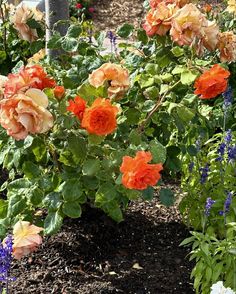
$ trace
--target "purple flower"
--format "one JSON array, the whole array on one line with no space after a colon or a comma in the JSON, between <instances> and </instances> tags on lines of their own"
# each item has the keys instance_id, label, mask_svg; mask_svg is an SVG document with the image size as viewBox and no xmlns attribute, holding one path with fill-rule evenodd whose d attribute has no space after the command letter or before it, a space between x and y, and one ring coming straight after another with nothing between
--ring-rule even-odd
<instances>
[{"instance_id":1,"label":"purple flower","mask_svg":"<svg viewBox=\"0 0 236 294\"><path fill-rule=\"evenodd\" d=\"M228 149L228 162L232 162L231 163L236 160L236 145L234 146L229 146Z\"/></svg>"},{"instance_id":2,"label":"purple flower","mask_svg":"<svg viewBox=\"0 0 236 294\"><path fill-rule=\"evenodd\" d=\"M216 201L211 199L211 197L207 198L205 206L205 215L208 216L210 215L210 211L212 207L212 206Z\"/></svg>"},{"instance_id":3,"label":"purple flower","mask_svg":"<svg viewBox=\"0 0 236 294\"><path fill-rule=\"evenodd\" d=\"M114 35L112 31L108 31L107 36L109 38L111 46L111 53L114 47L114 51L117 52L117 48L116 44L117 46L116 42L117 38L115 34Z\"/></svg>"},{"instance_id":4,"label":"purple flower","mask_svg":"<svg viewBox=\"0 0 236 294\"><path fill-rule=\"evenodd\" d=\"M224 98L224 103L223 107L226 112L228 108L232 105L233 99L233 94L231 86L228 86L227 90L222 94Z\"/></svg>"},{"instance_id":5,"label":"purple flower","mask_svg":"<svg viewBox=\"0 0 236 294\"><path fill-rule=\"evenodd\" d=\"M6 283L8 283L9 279L10 279L9 275L12 259L13 244L13 240L11 235L10 235L6 237L4 243L2 242L0 242L0 281Z\"/></svg>"},{"instance_id":6,"label":"purple flower","mask_svg":"<svg viewBox=\"0 0 236 294\"><path fill-rule=\"evenodd\" d=\"M232 200L233 195L232 192L227 192L227 194L225 195L227 195L226 199L224 203L224 210L219 211L219 215L223 216L224 215L229 212L230 208L230 207Z\"/></svg>"},{"instance_id":7,"label":"purple flower","mask_svg":"<svg viewBox=\"0 0 236 294\"><path fill-rule=\"evenodd\" d=\"M230 128L229 130L227 130L225 138L224 137L226 145L230 145L230 144L232 140L232 132Z\"/></svg>"},{"instance_id":8,"label":"purple flower","mask_svg":"<svg viewBox=\"0 0 236 294\"><path fill-rule=\"evenodd\" d=\"M218 151L219 157L215 159L217 160L215 161L223 161L223 157L225 153L226 144L225 143L221 143L218 148L217 153Z\"/></svg>"},{"instance_id":9,"label":"purple flower","mask_svg":"<svg viewBox=\"0 0 236 294\"><path fill-rule=\"evenodd\" d=\"M205 167L200 168L201 177L200 179L200 183L203 184L207 181L207 179L209 171L209 166L208 162L205 166Z\"/></svg>"}]
</instances>

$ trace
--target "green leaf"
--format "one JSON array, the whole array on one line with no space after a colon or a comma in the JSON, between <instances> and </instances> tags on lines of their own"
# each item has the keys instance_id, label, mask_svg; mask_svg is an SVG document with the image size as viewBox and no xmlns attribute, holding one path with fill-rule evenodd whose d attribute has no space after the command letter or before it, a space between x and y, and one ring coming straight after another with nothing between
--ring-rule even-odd
<instances>
[{"instance_id":1,"label":"green leaf","mask_svg":"<svg viewBox=\"0 0 236 294\"><path fill-rule=\"evenodd\" d=\"M77 39L69 37L64 37L64 39L62 41L61 46L62 44L62 49L66 51L67 52L76 52L78 48L79 43Z\"/></svg>"},{"instance_id":2,"label":"green leaf","mask_svg":"<svg viewBox=\"0 0 236 294\"><path fill-rule=\"evenodd\" d=\"M148 187L147 189L143 190L142 195L143 199L149 201L153 199L155 190L154 189L153 187Z\"/></svg>"},{"instance_id":3,"label":"green leaf","mask_svg":"<svg viewBox=\"0 0 236 294\"><path fill-rule=\"evenodd\" d=\"M24 178L19 179L15 180L8 184L7 188L8 190L8 196L14 195L16 194L20 194L24 195L26 189L30 188L32 185L32 183L28 180Z\"/></svg>"},{"instance_id":4,"label":"green leaf","mask_svg":"<svg viewBox=\"0 0 236 294\"><path fill-rule=\"evenodd\" d=\"M122 211L118 204L114 204L116 205L112 205L112 207L108 207L108 215L114 220L119 223L120 222L123 220L123 216Z\"/></svg>"},{"instance_id":5,"label":"green leaf","mask_svg":"<svg viewBox=\"0 0 236 294\"><path fill-rule=\"evenodd\" d=\"M36 206L39 206L42 202L44 195L43 191L37 187L33 188L35 189L30 189L29 192L28 196L29 196L31 203Z\"/></svg>"},{"instance_id":6,"label":"green leaf","mask_svg":"<svg viewBox=\"0 0 236 294\"><path fill-rule=\"evenodd\" d=\"M2 219L6 217L7 215L8 206L8 202L6 200L0 199L0 219Z\"/></svg>"},{"instance_id":7,"label":"green leaf","mask_svg":"<svg viewBox=\"0 0 236 294\"><path fill-rule=\"evenodd\" d=\"M70 179L61 184L59 188L58 187L58 191L62 193L64 200L68 202L71 202L79 200L83 193L82 186L81 188L81 183L79 178Z\"/></svg>"},{"instance_id":8,"label":"green leaf","mask_svg":"<svg viewBox=\"0 0 236 294\"><path fill-rule=\"evenodd\" d=\"M14 217L21 213L25 210L27 201L26 202L26 198L22 195L17 194L13 195L9 198L8 207L8 217Z\"/></svg>"},{"instance_id":9,"label":"green leaf","mask_svg":"<svg viewBox=\"0 0 236 294\"><path fill-rule=\"evenodd\" d=\"M150 143L150 150L152 154L153 158L153 161L156 163L164 163L166 160L166 149L160 142L156 140L152 140Z\"/></svg>"},{"instance_id":10,"label":"green leaf","mask_svg":"<svg viewBox=\"0 0 236 294\"><path fill-rule=\"evenodd\" d=\"M38 40L33 42L30 44L30 50L32 54L34 54L41 50L43 47L44 49L45 44L42 40Z\"/></svg>"},{"instance_id":11,"label":"green leaf","mask_svg":"<svg viewBox=\"0 0 236 294\"><path fill-rule=\"evenodd\" d=\"M44 207L45 207L50 211L57 211L60 207L62 203L62 194L57 192L51 192L44 198L43 203Z\"/></svg>"},{"instance_id":12,"label":"green leaf","mask_svg":"<svg viewBox=\"0 0 236 294\"><path fill-rule=\"evenodd\" d=\"M75 38L79 37L82 32L82 30L81 25L71 25L68 30L67 32L67 36L70 38L71 36L71 38Z\"/></svg>"},{"instance_id":13,"label":"green leaf","mask_svg":"<svg viewBox=\"0 0 236 294\"><path fill-rule=\"evenodd\" d=\"M41 174L41 172L38 166L32 162L28 161L26 161L25 163L24 161L23 168L22 166L23 171L27 178L32 179L34 179L40 176Z\"/></svg>"},{"instance_id":14,"label":"green leaf","mask_svg":"<svg viewBox=\"0 0 236 294\"><path fill-rule=\"evenodd\" d=\"M39 138L34 138L33 142L31 146L33 152L35 156L37 162L41 161L44 157L46 153L46 149L45 144L43 140Z\"/></svg>"},{"instance_id":15,"label":"green leaf","mask_svg":"<svg viewBox=\"0 0 236 294\"><path fill-rule=\"evenodd\" d=\"M98 188L99 184L99 180L94 176L93 177L91 176L83 176L82 178L83 184L87 189L92 190L96 190Z\"/></svg>"},{"instance_id":16,"label":"green leaf","mask_svg":"<svg viewBox=\"0 0 236 294\"><path fill-rule=\"evenodd\" d=\"M0 64L1 64L6 60L7 56L6 52L1 50L0 51Z\"/></svg>"},{"instance_id":17,"label":"green leaf","mask_svg":"<svg viewBox=\"0 0 236 294\"><path fill-rule=\"evenodd\" d=\"M117 192L115 186L111 183L104 183L103 186L102 184L96 194L96 205L100 206L99 207L103 205L107 202L114 200L117 196Z\"/></svg>"},{"instance_id":18,"label":"green leaf","mask_svg":"<svg viewBox=\"0 0 236 294\"><path fill-rule=\"evenodd\" d=\"M189 70L185 70L187 71L183 71L181 74L181 78L180 79L182 84L185 85L191 85L195 80L198 75L198 74L199 73L195 72Z\"/></svg>"},{"instance_id":19,"label":"green leaf","mask_svg":"<svg viewBox=\"0 0 236 294\"><path fill-rule=\"evenodd\" d=\"M138 29L137 32L137 37L138 41L140 41L144 44L146 44L148 41L148 37L145 30L141 29Z\"/></svg>"},{"instance_id":20,"label":"green leaf","mask_svg":"<svg viewBox=\"0 0 236 294\"><path fill-rule=\"evenodd\" d=\"M78 163L84 160L87 154L87 144L84 138L82 137L77 136L71 133L68 139L68 146L70 151L72 152L74 161L77 163Z\"/></svg>"},{"instance_id":21,"label":"green leaf","mask_svg":"<svg viewBox=\"0 0 236 294\"><path fill-rule=\"evenodd\" d=\"M194 145L190 145L187 147L187 151L190 156L196 156L198 152L197 149Z\"/></svg>"},{"instance_id":22,"label":"green leaf","mask_svg":"<svg viewBox=\"0 0 236 294\"><path fill-rule=\"evenodd\" d=\"M184 49L180 47L176 46L177 47L173 47L171 50L171 51L175 57L179 57L183 55L184 53Z\"/></svg>"},{"instance_id":23,"label":"green leaf","mask_svg":"<svg viewBox=\"0 0 236 294\"><path fill-rule=\"evenodd\" d=\"M50 49L57 49L61 48L61 37L59 33L55 33L50 39L47 44L47 47Z\"/></svg>"},{"instance_id":24,"label":"green leaf","mask_svg":"<svg viewBox=\"0 0 236 294\"><path fill-rule=\"evenodd\" d=\"M96 88L91 85L88 83L84 83L78 88L77 93L80 96L87 101L91 103L98 97L102 97L107 98L107 91L105 87L100 87Z\"/></svg>"},{"instance_id":25,"label":"green leaf","mask_svg":"<svg viewBox=\"0 0 236 294\"><path fill-rule=\"evenodd\" d=\"M192 120L195 115L194 111L183 105L178 105L178 107L176 107L176 110L179 117L183 122L188 123Z\"/></svg>"},{"instance_id":26,"label":"green leaf","mask_svg":"<svg viewBox=\"0 0 236 294\"><path fill-rule=\"evenodd\" d=\"M88 137L88 141L90 145L99 145L104 141L105 137L106 136L100 136L93 134L89 134Z\"/></svg>"},{"instance_id":27,"label":"green leaf","mask_svg":"<svg viewBox=\"0 0 236 294\"><path fill-rule=\"evenodd\" d=\"M141 144L142 140L140 132L139 132L135 129L133 129L130 133L129 138L131 143L137 146Z\"/></svg>"},{"instance_id":28,"label":"green leaf","mask_svg":"<svg viewBox=\"0 0 236 294\"><path fill-rule=\"evenodd\" d=\"M27 20L27 24L30 28L35 29L42 27L41 26L39 22L37 22L34 18L30 18L32 19Z\"/></svg>"},{"instance_id":29,"label":"green leaf","mask_svg":"<svg viewBox=\"0 0 236 294\"><path fill-rule=\"evenodd\" d=\"M58 211L54 212L49 212L46 218L45 219L44 224L45 234L50 235L54 234L59 231L62 225L63 221L63 216L59 213L61 212Z\"/></svg>"},{"instance_id":30,"label":"green leaf","mask_svg":"<svg viewBox=\"0 0 236 294\"><path fill-rule=\"evenodd\" d=\"M168 207L173 205L174 204L174 200L175 200L174 194L171 190L166 188L162 188L160 191L160 200L162 204Z\"/></svg>"},{"instance_id":31,"label":"green leaf","mask_svg":"<svg viewBox=\"0 0 236 294\"><path fill-rule=\"evenodd\" d=\"M117 31L117 35L121 37L122 38L128 38L132 33L134 29L134 26L130 24L127 24L127 23L119 27Z\"/></svg>"},{"instance_id":32,"label":"green leaf","mask_svg":"<svg viewBox=\"0 0 236 294\"><path fill-rule=\"evenodd\" d=\"M79 203L75 201L71 202L65 202L63 205L62 210L64 214L72 218L78 218L80 217L82 212L81 207Z\"/></svg>"},{"instance_id":33,"label":"green leaf","mask_svg":"<svg viewBox=\"0 0 236 294\"><path fill-rule=\"evenodd\" d=\"M82 170L84 175L91 176L96 174L100 169L100 161L97 159L89 159L85 161L83 165L83 169Z\"/></svg>"}]
</instances>

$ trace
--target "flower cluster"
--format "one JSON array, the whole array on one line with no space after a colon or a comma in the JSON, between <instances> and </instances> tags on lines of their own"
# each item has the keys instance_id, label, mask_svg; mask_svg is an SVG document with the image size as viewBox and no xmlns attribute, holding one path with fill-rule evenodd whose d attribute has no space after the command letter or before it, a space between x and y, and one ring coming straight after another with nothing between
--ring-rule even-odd
<instances>
[{"instance_id":1,"label":"flower cluster","mask_svg":"<svg viewBox=\"0 0 236 294\"><path fill-rule=\"evenodd\" d=\"M152 153L143 151L138 151L135 157L133 158L129 156L124 156L122 164L120 168L121 173L123 173L122 178L122 183L126 188L131 189L144 190L149 186L153 186L157 184L161 177L160 173L163 168L161 164L148 164L152 159Z\"/></svg>"},{"instance_id":2,"label":"flower cluster","mask_svg":"<svg viewBox=\"0 0 236 294\"><path fill-rule=\"evenodd\" d=\"M195 49L198 55L202 55L205 49L212 51L219 48L221 62L230 62L236 60L236 36L232 31L222 32L221 33L215 21L209 21L203 13L198 9L196 5L186 0L170 0L166 1L160 0L150 0L150 9L147 14L143 26L148 36L158 35L163 36L169 32L171 39L180 46L187 45ZM212 8L208 6L205 10L207 14Z\"/></svg>"},{"instance_id":3,"label":"flower cluster","mask_svg":"<svg viewBox=\"0 0 236 294\"><path fill-rule=\"evenodd\" d=\"M47 75L43 68L39 65L35 65L31 66L27 66L23 68L16 74L9 74L8 76L4 81L2 88L4 88L3 98L0 102L0 124L6 129L8 134L17 140L25 139L29 133L34 134L47 132L53 125L53 115L47 110L48 104L48 98L42 90L46 88L52 88L56 86L55 81Z\"/></svg>"},{"instance_id":4,"label":"flower cluster","mask_svg":"<svg viewBox=\"0 0 236 294\"><path fill-rule=\"evenodd\" d=\"M10 275L10 271L12 259L13 245L13 240L11 235L8 235L3 242L0 242L0 282L8 283L8 282L10 278L9 273Z\"/></svg>"},{"instance_id":5,"label":"flower cluster","mask_svg":"<svg viewBox=\"0 0 236 294\"><path fill-rule=\"evenodd\" d=\"M201 184L205 184L207 180L209 171L209 165L208 163L204 166L206 167L201 167L200 170L201 175L200 182Z\"/></svg>"},{"instance_id":6,"label":"flower cluster","mask_svg":"<svg viewBox=\"0 0 236 294\"><path fill-rule=\"evenodd\" d=\"M206 201L205 208L205 215L208 216L210 215L210 211L212 207L212 206L216 201L211 199L211 197L208 197Z\"/></svg>"},{"instance_id":7,"label":"flower cluster","mask_svg":"<svg viewBox=\"0 0 236 294\"><path fill-rule=\"evenodd\" d=\"M108 97L111 98L121 99L124 95L125 93L128 89L130 84L128 71L118 64L106 63L99 68L93 71L89 76L89 83L93 86L97 88L101 86L106 82L110 83L109 84L108 91Z\"/></svg>"},{"instance_id":8,"label":"flower cluster","mask_svg":"<svg viewBox=\"0 0 236 294\"><path fill-rule=\"evenodd\" d=\"M90 107L87 107L87 102L77 95L74 100L70 100L67 110L73 113L81 122L81 127L87 130L89 134L94 134L100 136L104 136L113 133L117 126L116 117L119 111L118 107L112 105L109 99L97 98Z\"/></svg>"},{"instance_id":9,"label":"flower cluster","mask_svg":"<svg viewBox=\"0 0 236 294\"><path fill-rule=\"evenodd\" d=\"M20 37L24 40L31 42L35 41L38 37L37 30L35 29L30 28L28 24L27 24L29 20L33 19L38 22L42 22L44 18L44 15L40 10L34 9L29 8L26 4L21 4L16 10L11 20L15 28L18 32Z\"/></svg>"}]
</instances>

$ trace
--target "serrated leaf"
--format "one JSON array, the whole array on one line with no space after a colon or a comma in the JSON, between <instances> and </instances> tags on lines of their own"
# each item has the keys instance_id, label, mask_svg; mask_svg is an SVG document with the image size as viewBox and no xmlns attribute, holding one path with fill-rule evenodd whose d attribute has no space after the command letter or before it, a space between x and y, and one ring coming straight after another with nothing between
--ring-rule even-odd
<instances>
[{"instance_id":1,"label":"serrated leaf","mask_svg":"<svg viewBox=\"0 0 236 294\"><path fill-rule=\"evenodd\" d=\"M63 216L57 211L55 212L49 212L46 218L45 217L44 226L45 231L44 229L45 234L50 235L54 234L59 231L62 225L63 221Z\"/></svg>"},{"instance_id":2,"label":"serrated leaf","mask_svg":"<svg viewBox=\"0 0 236 294\"><path fill-rule=\"evenodd\" d=\"M68 139L68 145L69 149L72 153L74 161L77 163L78 163L83 160L84 160L87 154L87 144L84 138L77 136L73 134L71 134Z\"/></svg>"},{"instance_id":3,"label":"serrated leaf","mask_svg":"<svg viewBox=\"0 0 236 294\"><path fill-rule=\"evenodd\" d=\"M70 179L61 184L59 188L58 187L58 191L62 193L64 200L68 202L71 202L79 200L83 193L83 192L79 178Z\"/></svg>"},{"instance_id":4,"label":"serrated leaf","mask_svg":"<svg viewBox=\"0 0 236 294\"><path fill-rule=\"evenodd\" d=\"M153 158L153 161L156 163L164 163L166 160L166 149L160 142L156 140L152 140L150 143L150 150L152 154Z\"/></svg>"},{"instance_id":5,"label":"serrated leaf","mask_svg":"<svg viewBox=\"0 0 236 294\"><path fill-rule=\"evenodd\" d=\"M97 159L89 159L85 161L83 165L83 169L82 170L84 175L91 176L96 174L100 169L100 161Z\"/></svg>"}]
</instances>

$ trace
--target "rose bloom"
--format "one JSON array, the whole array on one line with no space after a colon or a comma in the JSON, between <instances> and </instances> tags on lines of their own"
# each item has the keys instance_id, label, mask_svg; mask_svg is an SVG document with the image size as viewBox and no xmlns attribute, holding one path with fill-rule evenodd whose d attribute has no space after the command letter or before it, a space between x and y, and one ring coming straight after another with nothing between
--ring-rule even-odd
<instances>
[{"instance_id":1,"label":"rose bloom","mask_svg":"<svg viewBox=\"0 0 236 294\"><path fill-rule=\"evenodd\" d=\"M170 33L172 40L181 46L186 45L191 46L189 45L193 45L196 41L201 39L204 34L204 27L207 27L207 21L205 17L201 12L195 5L191 3L192 4L187 4L182 8L180 9L173 15Z\"/></svg>"},{"instance_id":2,"label":"rose bloom","mask_svg":"<svg viewBox=\"0 0 236 294\"><path fill-rule=\"evenodd\" d=\"M46 55L46 51L45 49L41 49L30 58L28 60L28 64L35 64L39 63L39 61L43 59Z\"/></svg>"},{"instance_id":3,"label":"rose bloom","mask_svg":"<svg viewBox=\"0 0 236 294\"><path fill-rule=\"evenodd\" d=\"M207 19L206 27L203 28L203 35L202 39L204 47L211 51L215 50L218 42L218 38L219 34L220 33L219 28L215 21L208 21Z\"/></svg>"},{"instance_id":4,"label":"rose bloom","mask_svg":"<svg viewBox=\"0 0 236 294\"><path fill-rule=\"evenodd\" d=\"M151 186L155 186L161 177L160 172L163 169L162 164L151 164L147 163L152 160L152 156L150 152L138 151L135 157L133 158L129 156L124 156L122 164L120 168L121 173L123 173L122 178L122 183L126 188L131 189L143 190Z\"/></svg>"},{"instance_id":5,"label":"rose bloom","mask_svg":"<svg viewBox=\"0 0 236 294\"><path fill-rule=\"evenodd\" d=\"M219 34L218 46L217 44L217 46L220 51L220 58L221 62L231 62L236 61L236 35L231 31L227 31L229 32L224 32Z\"/></svg>"},{"instance_id":6,"label":"rose bloom","mask_svg":"<svg viewBox=\"0 0 236 294\"><path fill-rule=\"evenodd\" d=\"M19 221L14 225L13 232L13 255L16 259L20 259L24 256L30 253L35 251L37 248L42 242L42 238L39 234L43 229L43 228L32 225L29 222L25 221Z\"/></svg>"},{"instance_id":7,"label":"rose bloom","mask_svg":"<svg viewBox=\"0 0 236 294\"><path fill-rule=\"evenodd\" d=\"M76 96L74 100L69 100L69 106L67 106L67 110L71 112L81 121L83 117L85 109L86 109L86 101L79 96Z\"/></svg>"},{"instance_id":8,"label":"rose bloom","mask_svg":"<svg viewBox=\"0 0 236 294\"><path fill-rule=\"evenodd\" d=\"M150 0L149 3L152 9L153 8L155 9L158 5L158 4L162 3L169 4L175 4L179 7L183 7L186 4L192 2L191 0L164 0L166 1L160 0Z\"/></svg>"},{"instance_id":9,"label":"rose bloom","mask_svg":"<svg viewBox=\"0 0 236 294\"><path fill-rule=\"evenodd\" d=\"M53 125L53 117L51 113L46 109L48 105L48 98L41 90L37 89L29 89L23 94L16 94L9 99L4 99L0 101L0 125L7 130L7 134L11 136L17 140L22 140L26 138L30 132L32 134L40 133L44 133L48 131Z\"/></svg>"},{"instance_id":10,"label":"rose bloom","mask_svg":"<svg viewBox=\"0 0 236 294\"><path fill-rule=\"evenodd\" d=\"M65 95L65 90L64 86L56 86L53 91L54 93L55 98L59 100L61 100Z\"/></svg>"},{"instance_id":11,"label":"rose bloom","mask_svg":"<svg viewBox=\"0 0 236 294\"><path fill-rule=\"evenodd\" d=\"M13 16L11 20L15 28L18 32L21 38L24 40L31 42L35 41L38 37L36 29L33 29L28 26L27 22L32 18L37 21L42 21L44 17L44 14L38 10L33 10L28 7L24 3L16 8L15 14Z\"/></svg>"},{"instance_id":12,"label":"rose bloom","mask_svg":"<svg viewBox=\"0 0 236 294\"><path fill-rule=\"evenodd\" d=\"M82 7L83 7L81 3L78 3L74 6L78 9L82 9Z\"/></svg>"},{"instance_id":13,"label":"rose bloom","mask_svg":"<svg viewBox=\"0 0 236 294\"><path fill-rule=\"evenodd\" d=\"M228 4L227 8L226 9L227 12L236 14L236 0L228 0L227 4Z\"/></svg>"},{"instance_id":14,"label":"rose bloom","mask_svg":"<svg viewBox=\"0 0 236 294\"><path fill-rule=\"evenodd\" d=\"M200 95L201 100L202 99L209 99L214 98L225 91L227 88L227 79L230 75L230 72L221 67L220 65L216 64L210 69L204 72L195 82L194 86L196 90L193 92L197 95Z\"/></svg>"},{"instance_id":15,"label":"rose bloom","mask_svg":"<svg viewBox=\"0 0 236 294\"><path fill-rule=\"evenodd\" d=\"M24 93L27 89L32 88L36 88L42 90L46 88L52 88L56 86L56 84L55 80L50 77L49 78L46 72L45 72L42 66L38 65L31 65L29 66L24 67L18 72L20 73L13 74L9 74L7 83L5 85L5 90L4 92L5 98L9 98L15 94L19 92L20 92Z\"/></svg>"},{"instance_id":16,"label":"rose bloom","mask_svg":"<svg viewBox=\"0 0 236 294\"><path fill-rule=\"evenodd\" d=\"M167 5L163 2L162 2L157 5L155 9L150 10L147 14L145 20L145 24L144 22L143 27L146 32L148 36L152 36L157 35L164 36L170 30L171 26L171 17L177 9L175 5Z\"/></svg>"},{"instance_id":17,"label":"rose bloom","mask_svg":"<svg viewBox=\"0 0 236 294\"><path fill-rule=\"evenodd\" d=\"M115 98L119 99L123 97L125 93L128 89L130 84L128 71L121 66L116 64L109 63L105 63L99 68L93 71L89 76L89 83L93 86L97 88L101 86L107 81L109 82L108 93L108 97L111 98L115 97Z\"/></svg>"},{"instance_id":18,"label":"rose bloom","mask_svg":"<svg viewBox=\"0 0 236 294\"><path fill-rule=\"evenodd\" d=\"M91 134L95 134L99 136L103 136L113 133L117 126L116 116L119 110L118 107L112 105L109 99L97 98L90 107L86 108L83 117L81 125L84 128Z\"/></svg>"},{"instance_id":19,"label":"rose bloom","mask_svg":"<svg viewBox=\"0 0 236 294\"><path fill-rule=\"evenodd\" d=\"M94 13L95 12L95 8L93 7L89 7L88 10L90 13Z\"/></svg>"}]
</instances>

